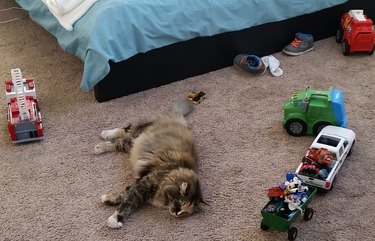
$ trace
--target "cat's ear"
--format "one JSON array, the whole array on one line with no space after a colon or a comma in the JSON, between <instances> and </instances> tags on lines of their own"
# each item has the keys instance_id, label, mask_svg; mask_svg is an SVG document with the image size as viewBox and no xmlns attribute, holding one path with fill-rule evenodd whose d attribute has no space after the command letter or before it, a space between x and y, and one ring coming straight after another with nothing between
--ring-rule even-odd
<instances>
[{"instance_id":1,"label":"cat's ear","mask_svg":"<svg viewBox=\"0 0 375 241\"><path fill-rule=\"evenodd\" d=\"M181 195L185 196L187 192L188 192L190 187L189 188L189 183L187 182L183 182L180 186L180 191Z\"/></svg>"}]
</instances>

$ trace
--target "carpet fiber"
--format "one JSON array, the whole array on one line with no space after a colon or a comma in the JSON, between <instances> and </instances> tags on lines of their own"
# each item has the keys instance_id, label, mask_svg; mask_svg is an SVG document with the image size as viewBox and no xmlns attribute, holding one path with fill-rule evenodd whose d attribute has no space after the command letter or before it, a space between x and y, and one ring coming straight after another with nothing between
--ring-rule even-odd
<instances>
[{"instance_id":1,"label":"carpet fiber","mask_svg":"<svg viewBox=\"0 0 375 241\"><path fill-rule=\"evenodd\" d=\"M334 86L344 91L348 118L348 126L357 133L357 141L352 154L343 165L338 175L335 189L325 195L316 195L310 206L316 210L314 216L309 222L299 219L293 225L299 229L297 240L372 240L375 235L374 162L374 111L375 56L358 54L347 57L342 55L340 45L332 38L316 42L314 51L298 57L291 57L275 52L274 57L280 60L284 75L280 77L272 77L269 72L263 76L254 76L231 67L103 103L96 103L93 92L87 93L80 92L79 85L83 64L80 60L62 51L53 37L26 16L20 20L0 25L0 81L9 80L11 68L20 68L25 76L35 77L45 131L45 139L39 142L16 145L11 143L7 132L5 107L0 113L1 126L0 143L0 240L14 241L33 240L90 240L94 241L125 240L287 240L287 234L271 230L263 232L260 228L261 217L260 210L268 201L265 190L282 182L287 171L295 170L314 137L309 136L297 138L289 136L281 126L283 102L295 91L310 87L324 90ZM207 92L207 97L188 118L188 123L196 137L200 160L200 173L203 195L210 206L203 206L204 211L185 219L176 219L167 212L147 205L124 221L124 228L115 231L107 228L106 221L115 208L104 206L99 202L101 194L120 191L133 179L125 155L118 152L95 156L92 149L99 140L101 130L124 126L139 119L150 118L167 109L177 100L184 98L192 87ZM0 11L0 22L26 15L22 10ZM0 4L0 9L16 6L12 0L2 0ZM6 104L3 97L2 106Z\"/></svg>"}]
</instances>

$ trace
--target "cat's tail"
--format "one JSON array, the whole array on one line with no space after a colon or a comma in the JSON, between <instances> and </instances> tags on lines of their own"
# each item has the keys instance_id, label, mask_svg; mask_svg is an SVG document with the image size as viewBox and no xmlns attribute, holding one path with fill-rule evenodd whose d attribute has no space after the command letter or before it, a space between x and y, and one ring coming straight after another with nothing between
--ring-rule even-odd
<instances>
[{"instance_id":1,"label":"cat's tail","mask_svg":"<svg viewBox=\"0 0 375 241\"><path fill-rule=\"evenodd\" d=\"M194 106L193 105L190 101L186 100L181 100L173 105L172 108L171 112L174 114L179 115L185 116L192 112L194 110Z\"/></svg>"}]
</instances>

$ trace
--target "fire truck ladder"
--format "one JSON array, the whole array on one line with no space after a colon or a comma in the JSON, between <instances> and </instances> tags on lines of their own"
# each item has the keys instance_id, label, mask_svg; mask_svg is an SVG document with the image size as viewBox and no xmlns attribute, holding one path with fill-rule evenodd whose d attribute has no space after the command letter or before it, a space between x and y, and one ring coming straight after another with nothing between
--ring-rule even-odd
<instances>
[{"instance_id":1,"label":"fire truck ladder","mask_svg":"<svg viewBox=\"0 0 375 241\"><path fill-rule=\"evenodd\" d=\"M19 111L19 115L21 119L22 120L26 120L30 119L30 114L28 110L27 104L25 96L25 92L23 82L22 74L20 69L12 69L11 71L12 81L15 88L15 89L17 100Z\"/></svg>"}]
</instances>

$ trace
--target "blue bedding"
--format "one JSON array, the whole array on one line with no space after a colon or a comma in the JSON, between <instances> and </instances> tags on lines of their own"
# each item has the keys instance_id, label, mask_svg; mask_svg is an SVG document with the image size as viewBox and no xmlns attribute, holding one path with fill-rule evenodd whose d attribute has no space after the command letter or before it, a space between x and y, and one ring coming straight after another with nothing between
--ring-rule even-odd
<instances>
[{"instance_id":1,"label":"blue bedding","mask_svg":"<svg viewBox=\"0 0 375 241\"><path fill-rule=\"evenodd\" d=\"M75 23L73 31L66 31L58 22L41 0L15 0L19 5L29 12L31 18L56 37L63 50L79 57L84 63L84 69L80 87L84 91L89 91L110 72L109 60L117 62L130 58L138 53L143 53L153 49L201 36L210 36L229 31L239 30L270 22L278 21L310 13L346 2L347 0L206 0L100 0L92 6L90 10L80 19Z\"/></svg>"}]
</instances>

